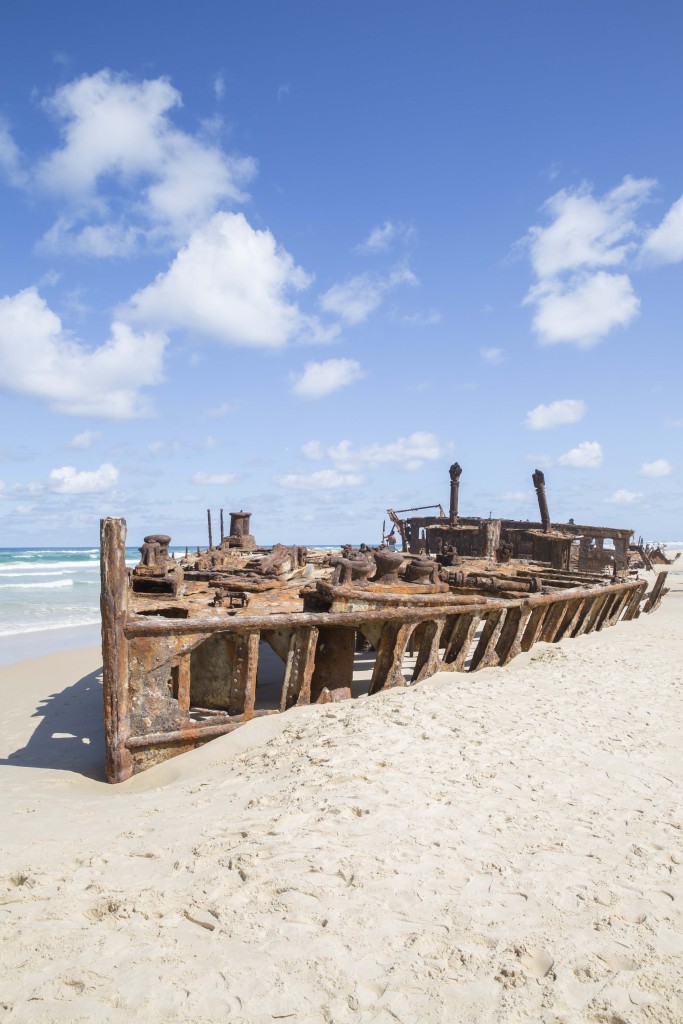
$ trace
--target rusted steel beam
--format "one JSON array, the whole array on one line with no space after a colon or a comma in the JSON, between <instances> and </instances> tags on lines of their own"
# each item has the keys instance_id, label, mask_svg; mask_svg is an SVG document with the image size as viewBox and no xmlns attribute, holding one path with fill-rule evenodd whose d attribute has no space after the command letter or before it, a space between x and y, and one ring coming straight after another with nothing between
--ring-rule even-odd
<instances>
[{"instance_id":1,"label":"rusted steel beam","mask_svg":"<svg viewBox=\"0 0 683 1024\"><path fill-rule=\"evenodd\" d=\"M201 617L185 619L174 619L162 617L157 621L128 617L125 627L125 637L155 637L201 633L257 631L308 625L315 626L360 626L365 622L403 621L408 622L424 621L427 609L430 617L438 617L455 613L462 614L487 611L497 607L510 607L523 602L513 601L489 602L484 606L474 600L462 605L444 602L427 608L389 608L375 611L313 612L277 613L270 615L237 615L222 617ZM639 581L606 585L597 591L577 588L570 593L578 598L584 594L610 595L625 589L631 590L639 586ZM569 596L566 590L561 599L552 594L531 595L522 601L532 607L550 605Z\"/></svg>"},{"instance_id":2,"label":"rusted steel beam","mask_svg":"<svg viewBox=\"0 0 683 1024\"><path fill-rule=\"evenodd\" d=\"M315 653L318 636L318 628L309 626L305 626L293 631L290 643L280 700L280 711L282 712L296 705L309 704L311 697L311 679L313 674Z\"/></svg>"},{"instance_id":3,"label":"rusted steel beam","mask_svg":"<svg viewBox=\"0 0 683 1024\"><path fill-rule=\"evenodd\" d=\"M488 667L493 664L497 664L496 647L507 612L506 608L500 608L487 614L479 640L473 653L469 668L471 672Z\"/></svg>"},{"instance_id":4,"label":"rusted steel beam","mask_svg":"<svg viewBox=\"0 0 683 1024\"><path fill-rule=\"evenodd\" d=\"M225 635L226 641L231 647L229 654L229 662L232 666L228 691L227 708L230 714L243 714L245 722L253 716L254 710L258 659L259 633L254 632L246 634Z\"/></svg>"},{"instance_id":5,"label":"rusted steel beam","mask_svg":"<svg viewBox=\"0 0 683 1024\"><path fill-rule=\"evenodd\" d=\"M551 607L543 623L538 639L542 642L553 643L567 609L566 598L558 598Z\"/></svg>"},{"instance_id":6,"label":"rusted steel beam","mask_svg":"<svg viewBox=\"0 0 683 1024\"><path fill-rule=\"evenodd\" d=\"M177 699L180 708L185 711L189 711L190 705L190 675L191 653L186 653L181 655L176 670L176 679Z\"/></svg>"},{"instance_id":7,"label":"rusted steel beam","mask_svg":"<svg viewBox=\"0 0 683 1024\"><path fill-rule=\"evenodd\" d=\"M475 610L469 613L463 612L457 616L453 625L450 635L447 639L441 670L457 672L462 671L481 620L481 610Z\"/></svg>"},{"instance_id":8,"label":"rusted steel beam","mask_svg":"<svg viewBox=\"0 0 683 1024\"><path fill-rule=\"evenodd\" d=\"M640 603L647 589L647 581L642 581L639 589L634 591L627 606L621 621L631 621L636 615L639 610Z\"/></svg>"},{"instance_id":9,"label":"rusted steel beam","mask_svg":"<svg viewBox=\"0 0 683 1024\"><path fill-rule=\"evenodd\" d=\"M574 636L578 636L592 632L600 615L603 610L605 605L611 598L610 594L603 591L598 591L592 597L587 599L586 606L575 629Z\"/></svg>"},{"instance_id":10,"label":"rusted steel beam","mask_svg":"<svg viewBox=\"0 0 683 1024\"><path fill-rule=\"evenodd\" d=\"M356 630L352 629L319 627L318 638L315 654L315 662L310 690L310 697L312 704L319 701L332 702L352 697Z\"/></svg>"},{"instance_id":11,"label":"rusted steel beam","mask_svg":"<svg viewBox=\"0 0 683 1024\"><path fill-rule=\"evenodd\" d=\"M209 550L213 549L212 534L212 528L211 513L210 509L207 509L208 538Z\"/></svg>"},{"instance_id":12,"label":"rusted steel beam","mask_svg":"<svg viewBox=\"0 0 683 1024\"><path fill-rule=\"evenodd\" d=\"M520 642L520 648L521 652L527 652L537 642L545 620L551 609L552 605L539 605L532 608L531 614L528 620Z\"/></svg>"},{"instance_id":13,"label":"rusted steel beam","mask_svg":"<svg viewBox=\"0 0 683 1024\"><path fill-rule=\"evenodd\" d=\"M440 642L446 619L429 620L422 624L424 628L421 632L421 638L412 677L412 682L418 682L436 673L439 669L441 664L440 651Z\"/></svg>"},{"instance_id":14,"label":"rusted steel beam","mask_svg":"<svg viewBox=\"0 0 683 1024\"><path fill-rule=\"evenodd\" d=\"M551 523L549 511L545 491L545 480L543 472L537 468L532 476L533 483L535 488L544 532L549 532Z\"/></svg>"},{"instance_id":15,"label":"rusted steel beam","mask_svg":"<svg viewBox=\"0 0 683 1024\"><path fill-rule=\"evenodd\" d=\"M126 520L118 518L108 518L100 521L101 574L101 597L100 601L102 622L104 726L106 743L105 770L108 782L119 782L129 778L133 771L131 755L124 745L128 735L128 645L124 628L128 610L128 580L125 561Z\"/></svg>"},{"instance_id":16,"label":"rusted steel beam","mask_svg":"<svg viewBox=\"0 0 683 1024\"><path fill-rule=\"evenodd\" d=\"M450 495L449 518L451 524L456 524L458 517L459 491L459 484L462 471L460 465L456 462L449 468L450 482Z\"/></svg>"},{"instance_id":17,"label":"rusted steel beam","mask_svg":"<svg viewBox=\"0 0 683 1024\"><path fill-rule=\"evenodd\" d=\"M382 631L370 685L369 693L374 694L384 689L407 685L402 673L402 663L410 633L414 627L414 623L409 623L392 621L386 623Z\"/></svg>"},{"instance_id":18,"label":"rusted steel beam","mask_svg":"<svg viewBox=\"0 0 683 1024\"><path fill-rule=\"evenodd\" d=\"M504 624L496 646L497 663L501 666L505 665L520 653L522 636L533 610L523 606L508 608Z\"/></svg>"},{"instance_id":19,"label":"rusted steel beam","mask_svg":"<svg viewBox=\"0 0 683 1024\"><path fill-rule=\"evenodd\" d=\"M663 588L668 574L666 570L659 573L654 584L651 592L647 597L643 610L644 612L648 613L656 609L661 602Z\"/></svg>"}]
</instances>

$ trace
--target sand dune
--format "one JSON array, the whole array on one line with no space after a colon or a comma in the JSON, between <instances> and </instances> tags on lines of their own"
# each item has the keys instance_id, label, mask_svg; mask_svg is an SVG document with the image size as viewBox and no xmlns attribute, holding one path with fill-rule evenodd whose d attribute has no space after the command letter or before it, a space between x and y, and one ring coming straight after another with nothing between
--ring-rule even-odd
<instances>
[{"instance_id":1,"label":"sand dune","mask_svg":"<svg viewBox=\"0 0 683 1024\"><path fill-rule=\"evenodd\" d=\"M97 650L70 652L0 670L3 717L0 744L2 826L0 884L0 1004L6 1021L204 1021L407 1024L422 1022L672 1022L683 1021L683 817L681 812L683 687L683 558L674 567L672 590L655 615L555 646L540 644L508 667L467 675L440 675L414 688L261 720L115 788L103 783Z\"/></svg>"}]
</instances>

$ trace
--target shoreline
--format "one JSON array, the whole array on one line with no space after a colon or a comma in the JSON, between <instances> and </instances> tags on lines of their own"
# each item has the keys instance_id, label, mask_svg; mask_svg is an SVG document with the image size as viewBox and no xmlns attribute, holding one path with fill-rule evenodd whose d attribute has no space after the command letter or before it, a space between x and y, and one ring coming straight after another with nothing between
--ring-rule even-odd
<instances>
[{"instance_id":1,"label":"shoreline","mask_svg":"<svg viewBox=\"0 0 683 1024\"><path fill-rule=\"evenodd\" d=\"M101 645L101 622L91 624L75 626L68 625L57 626L0 636L0 666L14 665L37 658Z\"/></svg>"}]
</instances>

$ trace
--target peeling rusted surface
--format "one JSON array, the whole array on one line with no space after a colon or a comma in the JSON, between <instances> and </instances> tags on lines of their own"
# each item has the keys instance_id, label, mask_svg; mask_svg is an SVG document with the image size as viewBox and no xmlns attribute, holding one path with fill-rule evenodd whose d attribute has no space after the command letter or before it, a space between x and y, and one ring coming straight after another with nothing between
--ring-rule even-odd
<instances>
[{"instance_id":1,"label":"peeling rusted surface","mask_svg":"<svg viewBox=\"0 0 683 1024\"><path fill-rule=\"evenodd\" d=\"M259 549L250 531L250 512L231 513L230 534L225 536L221 509L221 544L178 561L168 556L169 536L149 533L142 546L140 563L129 577L125 567L126 526L122 518L101 521L104 687L107 778L114 783L236 728L260 715L283 712L297 705L345 700L359 693L358 666L368 665L369 694L416 683L439 671L468 672L505 664L540 641L552 643L603 629L655 609L666 593L662 572L645 600L646 583L629 570L629 530L551 523L542 472L534 473L542 521L538 523L460 517L458 508L461 467L456 462L450 469L451 497L448 517L437 504L438 515L404 518L390 509L389 516L403 540L402 554L383 544L376 548L344 546L340 554L315 552L296 545ZM282 667L278 691L266 699L260 672L267 660Z\"/></svg>"}]
</instances>

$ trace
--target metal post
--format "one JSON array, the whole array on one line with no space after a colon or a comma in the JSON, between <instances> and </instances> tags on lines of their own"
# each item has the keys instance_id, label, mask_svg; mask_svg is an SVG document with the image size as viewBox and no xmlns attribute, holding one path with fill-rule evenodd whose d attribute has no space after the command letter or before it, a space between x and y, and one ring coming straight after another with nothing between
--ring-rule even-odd
<instances>
[{"instance_id":1,"label":"metal post","mask_svg":"<svg viewBox=\"0 0 683 1024\"><path fill-rule=\"evenodd\" d=\"M536 491L543 528L546 533L550 531L550 516L547 503L545 491L545 480L543 472L537 468L532 476L533 483Z\"/></svg>"},{"instance_id":2,"label":"metal post","mask_svg":"<svg viewBox=\"0 0 683 1024\"><path fill-rule=\"evenodd\" d=\"M457 521L458 515L459 489L459 481L462 470L459 464L456 462L449 468L450 480L450 521L453 525Z\"/></svg>"},{"instance_id":3,"label":"metal post","mask_svg":"<svg viewBox=\"0 0 683 1024\"><path fill-rule=\"evenodd\" d=\"M209 548L210 551L213 547L212 538L212 530L211 513L210 509L207 509L208 532Z\"/></svg>"}]
</instances>

